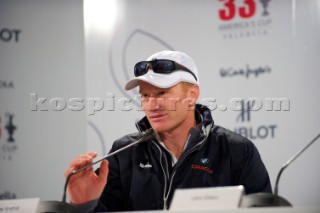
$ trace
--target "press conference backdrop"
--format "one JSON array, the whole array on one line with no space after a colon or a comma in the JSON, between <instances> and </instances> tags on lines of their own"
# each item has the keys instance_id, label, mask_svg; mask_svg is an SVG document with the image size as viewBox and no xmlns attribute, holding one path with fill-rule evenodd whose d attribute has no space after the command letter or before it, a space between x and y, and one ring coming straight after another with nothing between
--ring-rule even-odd
<instances>
[{"instance_id":1,"label":"press conference backdrop","mask_svg":"<svg viewBox=\"0 0 320 213\"><path fill-rule=\"evenodd\" d=\"M136 131L134 123L142 117L137 90L126 92L123 88L126 81L132 77L132 68L137 61L146 59L152 53L166 49L178 50L188 53L195 61L199 71L201 91L199 102L209 106L216 124L238 132L253 141L258 148L269 172L272 185L282 164L309 142L320 130L319 116L320 98L318 94L320 87L318 83L320 62L320 1L314 0L241 0L235 1L221 0L198 0L154 1L141 0L101 1L97 0L73 1L1 1L0 6L1 88L0 187L1 198L16 198L36 197L59 200L62 193L63 173L71 159L85 151L96 150L100 157L108 152L114 140L128 133ZM320 144L318 141L286 170L281 179L279 193L295 206L320 205L320 177L319 156Z\"/></svg>"},{"instance_id":2,"label":"press conference backdrop","mask_svg":"<svg viewBox=\"0 0 320 213\"><path fill-rule=\"evenodd\" d=\"M76 0L72 1L53 1L29 0L25 1L13 0L0 0L0 135L0 199L24 198L39 197L44 200L61 200L64 180L63 173L72 158L85 151L86 116L84 112L78 111L63 110L63 101L76 97L84 97L85 93L83 16L82 3Z\"/></svg>"}]
</instances>

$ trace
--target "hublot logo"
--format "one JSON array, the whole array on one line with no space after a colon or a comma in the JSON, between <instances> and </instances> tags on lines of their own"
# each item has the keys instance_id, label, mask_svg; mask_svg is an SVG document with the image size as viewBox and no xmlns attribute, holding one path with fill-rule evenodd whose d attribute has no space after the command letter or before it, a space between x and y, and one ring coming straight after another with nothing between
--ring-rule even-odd
<instances>
[{"instance_id":1,"label":"hublot logo","mask_svg":"<svg viewBox=\"0 0 320 213\"><path fill-rule=\"evenodd\" d=\"M0 41L5 42L15 42L15 43L19 42L20 36L20 35L22 31L21 29L15 29L4 28L0 29Z\"/></svg>"},{"instance_id":2,"label":"hublot logo","mask_svg":"<svg viewBox=\"0 0 320 213\"><path fill-rule=\"evenodd\" d=\"M247 138L252 140L257 139L261 139L274 138L276 134L277 125L275 124L263 124L256 126L244 125L237 127L234 128L234 131L243 136ZM254 101L246 101L242 100L241 103L241 110L239 114L236 119L237 122L246 123L250 124L253 109L255 104Z\"/></svg>"}]
</instances>

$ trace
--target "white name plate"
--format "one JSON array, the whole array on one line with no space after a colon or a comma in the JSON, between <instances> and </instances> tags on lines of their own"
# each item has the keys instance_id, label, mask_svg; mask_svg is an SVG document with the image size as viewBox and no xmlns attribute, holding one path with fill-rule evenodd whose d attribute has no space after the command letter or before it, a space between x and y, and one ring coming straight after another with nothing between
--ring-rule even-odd
<instances>
[{"instance_id":1,"label":"white name plate","mask_svg":"<svg viewBox=\"0 0 320 213\"><path fill-rule=\"evenodd\" d=\"M40 199L38 198L31 198L29 199L20 199L4 200L0 200L0 213L19 213L21 212L36 213L38 204Z\"/></svg>"},{"instance_id":2,"label":"white name plate","mask_svg":"<svg viewBox=\"0 0 320 213\"><path fill-rule=\"evenodd\" d=\"M182 189L178 189L175 191L173 199L169 210L176 211L204 210L223 209L235 209L239 207L240 201L242 196L244 192L244 186L229 186L227 187L218 187L200 188Z\"/></svg>"}]
</instances>

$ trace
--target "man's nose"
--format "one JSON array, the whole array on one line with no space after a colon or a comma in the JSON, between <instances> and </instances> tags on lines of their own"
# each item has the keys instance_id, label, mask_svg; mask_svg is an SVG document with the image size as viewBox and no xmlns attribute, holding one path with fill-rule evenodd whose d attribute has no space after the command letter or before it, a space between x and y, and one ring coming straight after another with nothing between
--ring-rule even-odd
<instances>
[{"instance_id":1,"label":"man's nose","mask_svg":"<svg viewBox=\"0 0 320 213\"><path fill-rule=\"evenodd\" d=\"M149 110L153 111L154 110L158 110L162 108L163 108L164 103L164 99L162 98L150 97L148 101Z\"/></svg>"}]
</instances>

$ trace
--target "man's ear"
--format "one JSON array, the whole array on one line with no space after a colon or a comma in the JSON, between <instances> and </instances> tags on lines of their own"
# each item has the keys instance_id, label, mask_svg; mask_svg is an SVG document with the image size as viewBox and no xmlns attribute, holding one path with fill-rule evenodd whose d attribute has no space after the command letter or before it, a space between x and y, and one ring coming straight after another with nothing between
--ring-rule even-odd
<instances>
[{"instance_id":1,"label":"man's ear","mask_svg":"<svg viewBox=\"0 0 320 213\"><path fill-rule=\"evenodd\" d=\"M199 97L200 93L200 89L198 85L194 84L193 84L190 89L190 97L191 97L195 99L196 102Z\"/></svg>"},{"instance_id":2,"label":"man's ear","mask_svg":"<svg viewBox=\"0 0 320 213\"><path fill-rule=\"evenodd\" d=\"M188 95L189 99L188 97L189 101L189 106L193 111L195 108L195 106L197 101L200 94L200 89L198 85L193 84L189 89L189 97Z\"/></svg>"}]
</instances>

